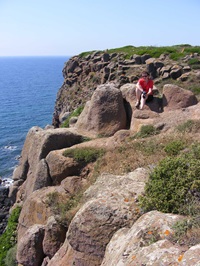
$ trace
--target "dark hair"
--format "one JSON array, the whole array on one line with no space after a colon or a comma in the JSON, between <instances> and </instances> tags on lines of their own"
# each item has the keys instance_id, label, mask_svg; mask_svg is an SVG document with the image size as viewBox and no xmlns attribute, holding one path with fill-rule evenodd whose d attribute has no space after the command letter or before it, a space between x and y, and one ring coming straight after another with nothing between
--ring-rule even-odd
<instances>
[{"instance_id":1,"label":"dark hair","mask_svg":"<svg viewBox=\"0 0 200 266\"><path fill-rule=\"evenodd\" d=\"M149 76L150 75L149 72L145 71L143 71L142 74L142 76L145 75Z\"/></svg>"}]
</instances>

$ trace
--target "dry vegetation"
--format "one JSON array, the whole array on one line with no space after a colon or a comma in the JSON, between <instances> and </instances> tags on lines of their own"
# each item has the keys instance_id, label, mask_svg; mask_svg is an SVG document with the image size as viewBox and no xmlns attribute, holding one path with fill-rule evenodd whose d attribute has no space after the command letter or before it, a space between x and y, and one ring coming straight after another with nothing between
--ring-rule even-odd
<instances>
[{"instance_id":1,"label":"dry vegetation","mask_svg":"<svg viewBox=\"0 0 200 266\"><path fill-rule=\"evenodd\" d=\"M175 130L174 133L166 134L168 133L162 133L152 136L144 138L135 138L134 136L128 137L121 143L121 146L112 151L108 151L105 155L99 162L96 168L99 174L105 172L106 172L118 175L122 175L129 172L134 170L139 167L148 167L153 168L157 163L168 155L164 148L171 143L179 142L180 138L185 148L193 143L194 140L190 134L181 133Z\"/></svg>"}]
</instances>

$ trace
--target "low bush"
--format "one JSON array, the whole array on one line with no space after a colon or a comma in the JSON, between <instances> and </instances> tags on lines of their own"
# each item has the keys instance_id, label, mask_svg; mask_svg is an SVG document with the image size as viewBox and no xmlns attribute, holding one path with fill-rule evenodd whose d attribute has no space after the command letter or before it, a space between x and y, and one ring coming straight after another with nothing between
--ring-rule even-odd
<instances>
[{"instance_id":1,"label":"low bush","mask_svg":"<svg viewBox=\"0 0 200 266\"><path fill-rule=\"evenodd\" d=\"M165 159L161 160L157 167L154 168L145 187L145 194L141 196L139 200L140 204L144 211L156 210L168 213L177 213L186 215L191 214L191 209L192 207L195 214L197 206L195 202L199 203L200 199L198 195L199 195L200 191L200 144L196 145L197 146L192 146L191 150L186 153L183 153L177 157L166 157ZM190 208L187 207L189 203Z\"/></svg>"},{"instance_id":2,"label":"low bush","mask_svg":"<svg viewBox=\"0 0 200 266\"><path fill-rule=\"evenodd\" d=\"M96 161L98 158L104 154L104 150L100 149L92 148L85 147L87 148L77 148L73 149L65 150L63 154L66 157L71 157L75 159L76 161L81 162L88 163Z\"/></svg>"},{"instance_id":3,"label":"low bush","mask_svg":"<svg viewBox=\"0 0 200 266\"><path fill-rule=\"evenodd\" d=\"M8 223L5 231L0 237L0 265L2 266L6 266L5 261L7 253L10 249L16 245L17 241L17 230L18 220L20 213L21 209L20 207L16 207L12 212L8 220ZM11 258L14 260L15 260L15 258Z\"/></svg>"},{"instance_id":4,"label":"low bush","mask_svg":"<svg viewBox=\"0 0 200 266\"><path fill-rule=\"evenodd\" d=\"M5 261L5 265L8 266L17 266L16 255L17 249L17 245L15 245L15 246L9 249L6 256Z\"/></svg>"},{"instance_id":5,"label":"low bush","mask_svg":"<svg viewBox=\"0 0 200 266\"><path fill-rule=\"evenodd\" d=\"M188 247L194 246L200 243L200 217L198 216L194 216L196 217L187 218L180 221L176 222L172 228L173 228L174 232L174 234L172 235L170 240L175 243L177 243L180 245L185 245L190 246Z\"/></svg>"},{"instance_id":6,"label":"low bush","mask_svg":"<svg viewBox=\"0 0 200 266\"><path fill-rule=\"evenodd\" d=\"M80 189L80 191L76 193L77 194L68 198L62 199L61 198L58 192L49 193L47 196L46 203L51 209L55 215L56 218L59 223L63 226L67 228L76 212L81 199L83 194L83 193Z\"/></svg>"},{"instance_id":7,"label":"low bush","mask_svg":"<svg viewBox=\"0 0 200 266\"><path fill-rule=\"evenodd\" d=\"M142 125L142 126L140 130L135 136L135 138L144 138L158 134L159 134L159 130L158 130L152 125Z\"/></svg>"},{"instance_id":8,"label":"low bush","mask_svg":"<svg viewBox=\"0 0 200 266\"><path fill-rule=\"evenodd\" d=\"M63 128L68 128L69 126L69 122L72 116L73 117L78 117L81 113L82 112L84 107L82 106L80 106L70 114L66 120L62 123L60 127Z\"/></svg>"},{"instance_id":9,"label":"low bush","mask_svg":"<svg viewBox=\"0 0 200 266\"><path fill-rule=\"evenodd\" d=\"M178 155L181 150L184 149L184 145L185 146L182 140L176 140L171 142L170 142L165 146L164 151L168 154L166 155L173 156Z\"/></svg>"},{"instance_id":10,"label":"low bush","mask_svg":"<svg viewBox=\"0 0 200 266\"><path fill-rule=\"evenodd\" d=\"M195 58L193 58L189 60L188 63L189 65L193 65L200 64L200 63L199 59Z\"/></svg>"}]
</instances>

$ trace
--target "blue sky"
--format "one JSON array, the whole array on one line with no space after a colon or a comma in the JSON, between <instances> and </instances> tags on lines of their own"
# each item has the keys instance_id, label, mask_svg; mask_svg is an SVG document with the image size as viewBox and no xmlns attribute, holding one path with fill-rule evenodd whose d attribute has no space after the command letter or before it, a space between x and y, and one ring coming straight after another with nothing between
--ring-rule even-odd
<instances>
[{"instance_id":1,"label":"blue sky","mask_svg":"<svg viewBox=\"0 0 200 266\"><path fill-rule=\"evenodd\" d=\"M139 46L169 46L179 44L183 44L200 45L200 0L169 0L165 1L157 0L59 0L0 0L0 56L55 55L73 56L85 51L110 49L128 45Z\"/></svg>"}]
</instances>

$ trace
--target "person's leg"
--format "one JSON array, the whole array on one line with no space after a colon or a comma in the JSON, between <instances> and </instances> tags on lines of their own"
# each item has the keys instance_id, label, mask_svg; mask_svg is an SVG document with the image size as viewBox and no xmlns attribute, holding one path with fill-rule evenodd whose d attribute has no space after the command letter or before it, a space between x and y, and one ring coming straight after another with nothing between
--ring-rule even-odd
<instances>
[{"instance_id":1,"label":"person's leg","mask_svg":"<svg viewBox=\"0 0 200 266\"><path fill-rule=\"evenodd\" d=\"M143 108L146 102L151 102L153 99L153 95L146 95L144 99L143 94L141 98L140 109L144 109Z\"/></svg>"},{"instance_id":2,"label":"person's leg","mask_svg":"<svg viewBox=\"0 0 200 266\"><path fill-rule=\"evenodd\" d=\"M136 86L136 102L135 106L138 107L140 103L141 93L142 93L141 90L139 90Z\"/></svg>"},{"instance_id":3,"label":"person's leg","mask_svg":"<svg viewBox=\"0 0 200 266\"><path fill-rule=\"evenodd\" d=\"M142 110L145 104L147 96L145 96L145 99L143 96L142 94L140 104L140 109Z\"/></svg>"}]
</instances>

